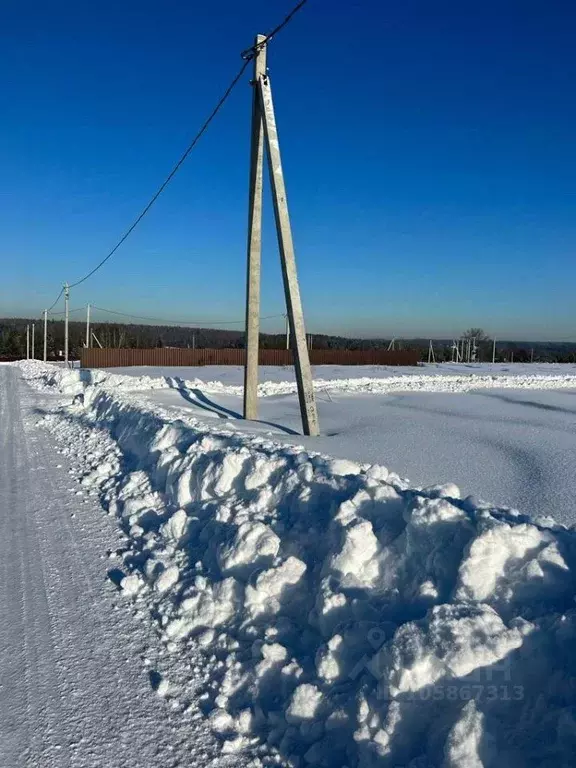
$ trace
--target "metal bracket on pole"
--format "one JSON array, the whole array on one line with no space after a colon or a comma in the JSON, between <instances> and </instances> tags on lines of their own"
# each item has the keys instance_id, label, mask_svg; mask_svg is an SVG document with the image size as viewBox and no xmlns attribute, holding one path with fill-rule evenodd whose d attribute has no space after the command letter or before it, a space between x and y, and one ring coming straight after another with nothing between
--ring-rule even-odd
<instances>
[{"instance_id":1,"label":"metal bracket on pole","mask_svg":"<svg viewBox=\"0 0 576 768\"><path fill-rule=\"evenodd\" d=\"M250 172L249 213L248 226L246 308L246 356L244 386L244 418L249 419L256 419L258 414L257 396L260 317L261 230L262 226L263 146L263 127L258 82L266 73L266 45L256 48L254 59L254 72L252 114ZM256 35L256 47L267 38L262 35Z\"/></svg>"},{"instance_id":2,"label":"metal bracket on pole","mask_svg":"<svg viewBox=\"0 0 576 768\"><path fill-rule=\"evenodd\" d=\"M297 384L304 434L315 436L319 434L319 426L308 350L306 342L306 333L295 260L295 256L288 210L276 122L269 77L260 76L257 86L260 94L270 178L272 191L286 302L293 349Z\"/></svg>"}]
</instances>

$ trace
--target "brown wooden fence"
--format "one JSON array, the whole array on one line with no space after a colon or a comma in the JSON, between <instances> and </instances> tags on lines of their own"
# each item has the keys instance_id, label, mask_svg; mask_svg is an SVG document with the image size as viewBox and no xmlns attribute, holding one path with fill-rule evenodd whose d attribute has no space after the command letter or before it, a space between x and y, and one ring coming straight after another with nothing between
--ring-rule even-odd
<instances>
[{"instance_id":1,"label":"brown wooden fence","mask_svg":"<svg viewBox=\"0 0 576 768\"><path fill-rule=\"evenodd\" d=\"M85 368L104 368L138 366L192 366L215 365L245 365L245 349L191 349L169 348L133 349L92 348L81 350L81 366ZM313 365L382 365L405 366L417 365L421 355L416 351L379 351L313 350L309 353ZM260 365L276 365L280 366L293 364L292 351L281 349L261 349L259 355Z\"/></svg>"}]
</instances>

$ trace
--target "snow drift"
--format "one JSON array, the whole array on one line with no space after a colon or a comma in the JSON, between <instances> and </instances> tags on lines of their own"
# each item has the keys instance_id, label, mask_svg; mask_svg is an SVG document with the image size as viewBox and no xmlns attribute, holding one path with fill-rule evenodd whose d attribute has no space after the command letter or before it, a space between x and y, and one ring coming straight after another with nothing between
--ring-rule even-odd
<instances>
[{"instance_id":1,"label":"snow drift","mask_svg":"<svg viewBox=\"0 0 576 768\"><path fill-rule=\"evenodd\" d=\"M436 374L423 369L423 373L392 374L381 377L365 376L349 378L314 378L314 389L319 392L326 391L358 393L429 392L467 392L491 388L551 390L576 388L576 376L572 373L512 373L496 371L485 373L469 372L455 373L453 367L447 367L446 373ZM109 391L133 392L160 389L189 388L201 387L205 392L243 396L243 386L224 383L220 381L187 380L177 376L125 375L102 370L67 369L32 361L30 365L26 362L19 364L26 366L27 376L40 382L43 386L56 387L67 393L83 391L84 386L98 386ZM269 380L259 383L258 392L260 397L297 393L296 381L276 381ZM319 369L326 368L333 371L335 366L318 366ZM525 371L527 366L518 366L519 370ZM555 366L547 366L545 370L552 370ZM567 369L573 371L573 366Z\"/></svg>"},{"instance_id":2,"label":"snow drift","mask_svg":"<svg viewBox=\"0 0 576 768\"><path fill-rule=\"evenodd\" d=\"M570 765L576 748L576 608L575 604L576 533L547 519L531 520L517 512L463 499L454 485L419 490L383 467L336 460L255 438L200 427L192 419L174 421L164 410L139 402L136 396L81 382L65 373L30 364L21 366L26 376L40 387L47 383L76 396L42 418L82 471L82 486L100 495L104 508L117 517L126 535L126 548L110 555L121 560L120 589L126 600L147 604L169 654L185 654L190 647L199 648L204 657L202 706L226 753L247 750L259 766L280 760L292 765L449 767ZM163 680L158 694L178 700L198 674L192 669L190 679Z\"/></svg>"}]
</instances>

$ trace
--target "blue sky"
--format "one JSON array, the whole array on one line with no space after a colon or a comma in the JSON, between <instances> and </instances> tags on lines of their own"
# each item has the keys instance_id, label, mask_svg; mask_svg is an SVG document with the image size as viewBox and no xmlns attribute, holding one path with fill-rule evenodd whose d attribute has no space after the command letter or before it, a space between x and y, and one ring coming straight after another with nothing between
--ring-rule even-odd
<instances>
[{"instance_id":1,"label":"blue sky","mask_svg":"<svg viewBox=\"0 0 576 768\"><path fill-rule=\"evenodd\" d=\"M452 335L477 324L502 338L576 338L573 292L576 281L576 150L575 146L576 6L569 1L501 0L384 3L376 0L311 0L270 46L269 59L308 330L370 336ZM240 65L239 52L283 18L293 0L196 3L171 0L101 0L99 4L5 0L0 28L0 90L3 116L0 149L1 261L0 314L37 314L54 300L63 280L76 281L102 258L155 191ZM72 307L90 303L127 312L177 319L213 321L243 318L250 102L247 76L143 224L100 272L73 293ZM262 311L266 315L285 311L271 203L265 198ZM279 330L282 320L264 322L265 330Z\"/></svg>"}]
</instances>

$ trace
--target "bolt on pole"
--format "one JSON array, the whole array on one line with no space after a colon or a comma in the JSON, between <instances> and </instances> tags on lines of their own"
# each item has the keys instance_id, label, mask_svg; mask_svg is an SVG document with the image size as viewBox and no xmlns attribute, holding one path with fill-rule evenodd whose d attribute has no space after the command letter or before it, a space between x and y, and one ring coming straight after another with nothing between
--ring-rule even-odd
<instances>
[{"instance_id":1,"label":"bolt on pole","mask_svg":"<svg viewBox=\"0 0 576 768\"><path fill-rule=\"evenodd\" d=\"M262 45L256 52L254 58L250 162L248 236L247 247L246 321L246 354L244 384L244 419L256 419L258 414L257 394L260 322L260 284L261 262L262 212L263 167L264 148L262 111L258 85L260 80L266 73L266 45ZM261 45L266 39L264 35L257 35L255 41L256 46Z\"/></svg>"},{"instance_id":2,"label":"bolt on pole","mask_svg":"<svg viewBox=\"0 0 576 768\"><path fill-rule=\"evenodd\" d=\"M44 310L44 324L43 347L43 361L47 363L47 314L48 314L47 310Z\"/></svg>"},{"instance_id":3,"label":"bolt on pole","mask_svg":"<svg viewBox=\"0 0 576 768\"><path fill-rule=\"evenodd\" d=\"M67 282L64 286L65 310L65 325L64 354L64 358L66 365L68 365L69 355L69 287Z\"/></svg>"},{"instance_id":4,"label":"bolt on pole","mask_svg":"<svg viewBox=\"0 0 576 768\"><path fill-rule=\"evenodd\" d=\"M284 286L285 296L293 349L297 384L304 434L315 436L319 434L319 425L308 349L306 342L306 332L296 266L294 248L290 223L277 128L269 76L260 76L257 87L260 95L269 170Z\"/></svg>"}]
</instances>

